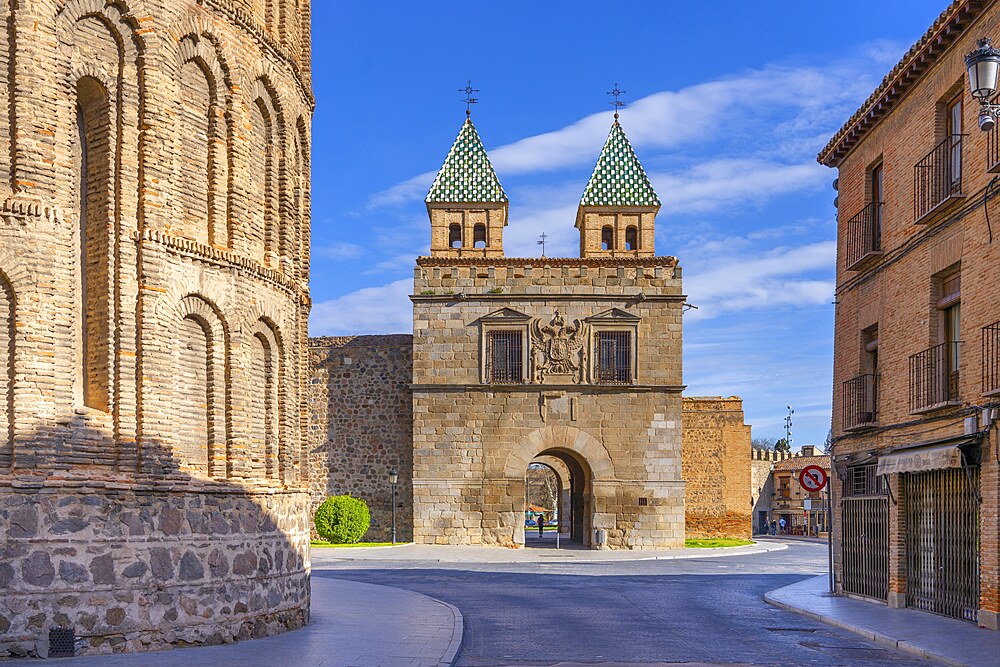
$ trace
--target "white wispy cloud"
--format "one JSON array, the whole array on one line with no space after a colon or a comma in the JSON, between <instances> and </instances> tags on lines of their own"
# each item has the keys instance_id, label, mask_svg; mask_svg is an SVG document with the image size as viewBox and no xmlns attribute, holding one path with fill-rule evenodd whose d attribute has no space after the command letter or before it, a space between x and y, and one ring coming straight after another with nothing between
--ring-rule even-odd
<instances>
[{"instance_id":1,"label":"white wispy cloud","mask_svg":"<svg viewBox=\"0 0 1000 667\"><path fill-rule=\"evenodd\" d=\"M340 260L355 259L363 254L364 249L361 245L345 242L336 242L330 244L313 247L311 251L313 255L328 259Z\"/></svg>"},{"instance_id":2,"label":"white wispy cloud","mask_svg":"<svg viewBox=\"0 0 1000 667\"><path fill-rule=\"evenodd\" d=\"M412 279L407 278L384 285L364 288L332 300L315 303L311 312L309 329L312 336L398 333L409 333L412 329L412 310L409 298L413 284Z\"/></svg>"}]
</instances>

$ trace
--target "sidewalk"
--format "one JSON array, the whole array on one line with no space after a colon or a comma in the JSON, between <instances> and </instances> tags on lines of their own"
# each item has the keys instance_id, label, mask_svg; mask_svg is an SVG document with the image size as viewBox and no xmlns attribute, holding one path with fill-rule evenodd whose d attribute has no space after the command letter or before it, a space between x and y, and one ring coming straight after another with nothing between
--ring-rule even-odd
<instances>
[{"instance_id":1,"label":"sidewalk","mask_svg":"<svg viewBox=\"0 0 1000 667\"><path fill-rule=\"evenodd\" d=\"M1000 649L1000 633L979 628L973 624L911 609L892 609L880 604L829 595L828 577L824 575L766 593L764 597L767 602L782 609L799 613L811 618L860 635L881 645L948 664L975 667L996 665Z\"/></svg>"},{"instance_id":2,"label":"sidewalk","mask_svg":"<svg viewBox=\"0 0 1000 667\"><path fill-rule=\"evenodd\" d=\"M682 549L672 550L592 550L568 541L562 542L560 550L555 550L555 539L546 537L544 546L537 546L538 540L529 541L529 547L521 549L481 546L409 544L383 548L313 548L310 555L314 563L327 563L335 561L413 561L447 563L550 563L557 562L596 563L630 561L693 559L749 555L787 549L788 545L775 540L744 547Z\"/></svg>"},{"instance_id":3,"label":"sidewalk","mask_svg":"<svg viewBox=\"0 0 1000 667\"><path fill-rule=\"evenodd\" d=\"M274 667L278 665L308 665L312 667L449 667L456 657L462 641L463 617L455 607L424 595L396 588L335 579L313 574L312 581L311 623L305 628L273 637L220 646L180 649L151 653L61 659L50 661L59 667L190 667L194 665L210 665L214 667ZM3 665L39 666L39 660L3 661Z\"/></svg>"}]
</instances>

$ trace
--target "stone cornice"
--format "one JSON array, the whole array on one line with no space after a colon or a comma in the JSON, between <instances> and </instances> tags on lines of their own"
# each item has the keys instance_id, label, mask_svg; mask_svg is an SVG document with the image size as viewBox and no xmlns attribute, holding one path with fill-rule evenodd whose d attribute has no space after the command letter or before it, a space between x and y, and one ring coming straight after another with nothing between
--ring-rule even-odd
<instances>
[{"instance_id":1,"label":"stone cornice","mask_svg":"<svg viewBox=\"0 0 1000 667\"><path fill-rule=\"evenodd\" d=\"M308 486L284 485L267 480L201 479L181 474L163 476L107 474L91 471L80 473L69 471L53 471L35 472L15 469L14 473L6 472L0 475L0 488L15 492L30 493L54 488L123 493L162 493L167 494L186 493L210 495L240 495L247 496L278 495L296 495L309 492Z\"/></svg>"},{"instance_id":2,"label":"stone cornice","mask_svg":"<svg viewBox=\"0 0 1000 667\"><path fill-rule=\"evenodd\" d=\"M488 267L579 268L605 268L612 267L635 268L676 268L679 263L677 257L667 256L636 258L589 257L585 258L514 258L510 257L488 258L454 258L421 256L417 258L417 265L421 267Z\"/></svg>"},{"instance_id":3,"label":"stone cornice","mask_svg":"<svg viewBox=\"0 0 1000 667\"><path fill-rule=\"evenodd\" d=\"M652 302L685 303L688 295L680 294L670 294L652 295L641 292L633 293L611 294L601 293L585 294L561 292L547 293L514 293L478 294L461 292L449 294L422 294L409 296L412 302L445 302L472 301L495 302L500 303L514 301L577 301L640 302L647 301Z\"/></svg>"},{"instance_id":4,"label":"stone cornice","mask_svg":"<svg viewBox=\"0 0 1000 667\"><path fill-rule=\"evenodd\" d=\"M899 100L920 80L922 74L929 69L993 0L955 0L939 16L919 41L915 43L885 77L876 89L834 136L818 155L817 160L826 166L838 167L841 161L866 134L872 128L894 109Z\"/></svg>"},{"instance_id":5,"label":"stone cornice","mask_svg":"<svg viewBox=\"0 0 1000 667\"><path fill-rule=\"evenodd\" d=\"M652 392L669 393L681 393L686 389L686 385L658 385L642 384L620 385L582 384L524 384L502 385L470 384L414 384L409 385L412 392L443 393L453 392L460 393L466 392L525 393L542 393L550 391L555 391L626 394L631 393L648 393Z\"/></svg>"},{"instance_id":6,"label":"stone cornice","mask_svg":"<svg viewBox=\"0 0 1000 667\"><path fill-rule=\"evenodd\" d=\"M131 237L137 243L149 242L161 245L174 252L221 267L239 269L283 289L292 294L307 293L307 289L281 272L267 268L256 261L231 252L184 238L176 237L160 231L147 229L141 232L137 231L132 232Z\"/></svg>"},{"instance_id":7,"label":"stone cornice","mask_svg":"<svg viewBox=\"0 0 1000 667\"><path fill-rule=\"evenodd\" d=\"M206 6L224 15L254 37L262 44L287 64L291 70L301 93L308 104L311 112L315 110L315 98L310 87L306 85L300 73L298 61L279 41L275 39L254 20L248 13L225 0L197 0L199 5Z\"/></svg>"}]
</instances>

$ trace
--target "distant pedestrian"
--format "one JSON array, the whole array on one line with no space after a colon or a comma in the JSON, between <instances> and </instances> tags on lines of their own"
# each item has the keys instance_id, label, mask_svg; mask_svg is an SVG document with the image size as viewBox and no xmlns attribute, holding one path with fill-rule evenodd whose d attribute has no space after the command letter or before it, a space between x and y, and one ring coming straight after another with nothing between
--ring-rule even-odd
<instances>
[{"instance_id":1,"label":"distant pedestrian","mask_svg":"<svg viewBox=\"0 0 1000 667\"><path fill-rule=\"evenodd\" d=\"M539 538L543 538L543 533L545 522L545 514L539 513L536 518L537 523L539 532Z\"/></svg>"},{"instance_id":2,"label":"distant pedestrian","mask_svg":"<svg viewBox=\"0 0 1000 667\"><path fill-rule=\"evenodd\" d=\"M774 537L777 533L777 522L773 519L771 520L770 529L770 534Z\"/></svg>"},{"instance_id":3,"label":"distant pedestrian","mask_svg":"<svg viewBox=\"0 0 1000 667\"><path fill-rule=\"evenodd\" d=\"M783 516L780 520L779 524L780 528L780 535L784 535L786 531L786 522Z\"/></svg>"}]
</instances>

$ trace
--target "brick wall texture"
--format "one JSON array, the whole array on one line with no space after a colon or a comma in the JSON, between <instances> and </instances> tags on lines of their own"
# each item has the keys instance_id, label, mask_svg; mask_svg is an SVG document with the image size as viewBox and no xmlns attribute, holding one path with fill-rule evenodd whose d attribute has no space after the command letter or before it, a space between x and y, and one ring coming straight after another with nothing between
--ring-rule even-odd
<instances>
[{"instance_id":1,"label":"brick wall texture","mask_svg":"<svg viewBox=\"0 0 1000 667\"><path fill-rule=\"evenodd\" d=\"M995 198L996 134L977 129L978 105L970 95L963 58L981 37L1000 38L1000 6L996 3L954 2L898 70L908 85L905 94L880 109L881 121L855 138L842 157L827 163L839 168L839 239L834 378L834 479L846 475L849 466L869 462L893 449L964 433L965 417L985 436L981 444L979 624L996 629L1000 624L1000 471L997 427L983 425L976 405L995 404L1000 365L996 349L988 347L989 326L1000 321L997 269L1000 258L997 221L1000 217ZM959 342L958 363L938 386L951 396L930 397L927 378L940 377L932 370L910 374L918 354L948 339L943 310L938 307L943 279L957 270L960 274L960 330L950 335ZM906 475L890 475L889 487L896 502L889 502L889 604L907 605L906 526ZM871 167L881 162L884 176L881 221L881 254L860 265L848 266L849 239L857 237L857 216L872 200ZM847 392L852 379L872 371L872 357L864 350L877 326L878 395L873 420L858 418L859 410ZM838 591L844 591L843 486L838 480L834 485L835 574ZM920 177L922 164L943 164L961 164L961 169L950 169L946 193ZM956 98L962 102L961 127L948 128L948 107ZM932 151L953 134L962 138L942 157Z\"/></svg>"},{"instance_id":2,"label":"brick wall texture","mask_svg":"<svg viewBox=\"0 0 1000 667\"><path fill-rule=\"evenodd\" d=\"M74 627L80 653L135 651L267 635L308 622L308 494L304 386L309 298L309 136L313 103L309 80L309 5L301 0L17 0L4 3L7 25L0 50L0 142L0 327L0 656L44 655L50 626Z\"/></svg>"},{"instance_id":3,"label":"brick wall texture","mask_svg":"<svg viewBox=\"0 0 1000 667\"><path fill-rule=\"evenodd\" d=\"M683 424L682 466L685 485L685 513L687 538L723 537L749 539L752 530L751 501L751 427L745 424L741 398L736 397L684 397L682 418Z\"/></svg>"}]
</instances>

